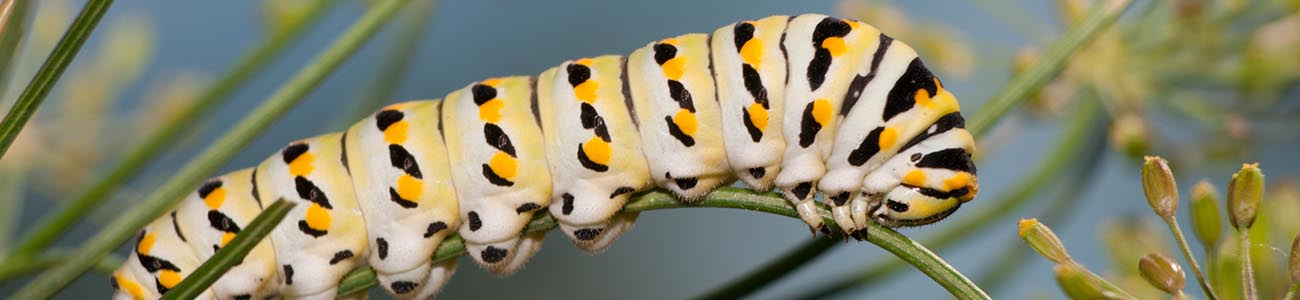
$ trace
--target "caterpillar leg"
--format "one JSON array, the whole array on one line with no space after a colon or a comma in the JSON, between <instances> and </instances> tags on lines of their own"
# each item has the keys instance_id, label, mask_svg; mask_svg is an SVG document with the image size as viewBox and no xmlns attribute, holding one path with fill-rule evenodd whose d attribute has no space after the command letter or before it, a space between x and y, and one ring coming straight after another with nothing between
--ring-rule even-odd
<instances>
[{"instance_id":1,"label":"caterpillar leg","mask_svg":"<svg viewBox=\"0 0 1300 300\"><path fill-rule=\"evenodd\" d=\"M398 273L381 273L377 276L381 286L399 298L404 299L428 299L439 292L448 280L454 275L456 268L456 260L453 259L439 264L425 264L413 269Z\"/></svg>"},{"instance_id":2,"label":"caterpillar leg","mask_svg":"<svg viewBox=\"0 0 1300 300\"><path fill-rule=\"evenodd\" d=\"M797 197L797 193L786 190L783 196L794 205L796 210L803 221L810 226L810 229L815 232L820 231L824 231L826 226L824 220L820 214L815 200L810 192L806 197L801 198Z\"/></svg>"},{"instance_id":3,"label":"caterpillar leg","mask_svg":"<svg viewBox=\"0 0 1300 300\"><path fill-rule=\"evenodd\" d=\"M613 215L609 220L600 223L583 225L560 222L559 225L562 231L574 241L575 245L584 250L590 252L600 252L606 249L620 236L633 226L639 213L621 213Z\"/></svg>"},{"instance_id":4,"label":"caterpillar leg","mask_svg":"<svg viewBox=\"0 0 1300 300\"><path fill-rule=\"evenodd\" d=\"M510 238L503 241L492 243L481 243L465 240L465 246L467 251L480 265L484 269L500 276L510 275L519 270L540 248L546 232L539 232Z\"/></svg>"}]
</instances>

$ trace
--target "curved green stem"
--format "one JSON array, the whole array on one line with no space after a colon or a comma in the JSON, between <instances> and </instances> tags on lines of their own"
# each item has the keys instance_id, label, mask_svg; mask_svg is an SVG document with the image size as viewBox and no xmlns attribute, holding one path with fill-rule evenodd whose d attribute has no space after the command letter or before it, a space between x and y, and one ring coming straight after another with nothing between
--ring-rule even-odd
<instances>
[{"instance_id":1,"label":"curved green stem","mask_svg":"<svg viewBox=\"0 0 1300 300\"><path fill-rule=\"evenodd\" d=\"M798 218L798 214L793 207L778 194L767 192L757 192L738 188L724 187L716 190L692 204L679 201L666 191L660 190L639 193L624 207L623 212L640 212L654 210L697 207L726 208L738 209L768 213L794 218ZM870 222L866 240L894 254L924 273L959 299L990 299L988 295L981 290L968 279L922 245L891 229ZM367 268L361 268L347 275L340 285L339 294L346 295L360 291L377 284L372 271ZM434 261L438 262L451 259L455 259L464 253L464 247L461 239L456 235L444 241L435 252ZM549 230L557 225L549 214L539 214L525 227L524 234ZM819 211L829 228L837 228L829 212L823 207Z\"/></svg>"},{"instance_id":2,"label":"curved green stem","mask_svg":"<svg viewBox=\"0 0 1300 300\"><path fill-rule=\"evenodd\" d=\"M38 108L60 78L62 74L70 64L113 2L112 0L89 0L69 28L61 38L36 74L0 123L0 158L2 158L9 147L28 121Z\"/></svg>"},{"instance_id":3,"label":"curved green stem","mask_svg":"<svg viewBox=\"0 0 1300 300\"><path fill-rule=\"evenodd\" d=\"M362 45L409 0L382 1L373 7L366 14L279 89L266 101L208 148L184 166L179 173L146 197L132 209L125 211L79 247L74 258L47 271L30 282L16 293L16 299L45 299L49 298L134 234L139 229L171 208L182 196L223 165L256 136L301 99L328 75L335 70Z\"/></svg>"},{"instance_id":4,"label":"curved green stem","mask_svg":"<svg viewBox=\"0 0 1300 300\"><path fill-rule=\"evenodd\" d=\"M241 263L251 250L270 234L273 230L296 204L283 199L279 199L268 206L227 244L219 249L216 253L187 276L176 286L171 289L162 296L163 300L186 299L195 299L206 290L231 268Z\"/></svg>"},{"instance_id":5,"label":"curved green stem","mask_svg":"<svg viewBox=\"0 0 1300 300\"><path fill-rule=\"evenodd\" d=\"M210 111L214 107L228 99L231 93L252 78L253 74L269 65L270 60L286 50L288 45L302 36L308 27L320 19L335 0L322 0L312 5L305 16L295 21L240 59L236 66L209 88L193 103L126 153L113 168L97 181L86 189L79 191L58 210L48 217L43 218L8 257L15 258L33 254L44 249L54 242L88 213L98 207L114 192L143 169L184 133L190 133Z\"/></svg>"},{"instance_id":6,"label":"curved green stem","mask_svg":"<svg viewBox=\"0 0 1300 300\"><path fill-rule=\"evenodd\" d=\"M1176 241L1185 258L1188 262L1198 282L1206 295L1207 299L1214 300L1220 299L1209 284L1204 275L1199 264L1192 253L1183 233L1174 217L1171 216L1163 218L1173 234Z\"/></svg>"}]
</instances>

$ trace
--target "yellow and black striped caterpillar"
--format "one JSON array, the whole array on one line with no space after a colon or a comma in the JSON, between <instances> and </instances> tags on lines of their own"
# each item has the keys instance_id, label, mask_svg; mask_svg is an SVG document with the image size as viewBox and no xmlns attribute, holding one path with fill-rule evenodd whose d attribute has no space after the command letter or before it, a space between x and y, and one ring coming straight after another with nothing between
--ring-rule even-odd
<instances>
[{"instance_id":1,"label":"yellow and black striped caterpillar","mask_svg":"<svg viewBox=\"0 0 1300 300\"><path fill-rule=\"evenodd\" d=\"M259 213L264 202L281 197L301 204L240 263L223 276L203 297L224 299L333 298L341 276L365 263L374 268L383 287L400 298L430 298L454 274L455 260L432 264L431 253L453 231L464 238L468 253L485 269L502 275L517 271L540 246L544 233L521 235L521 230L536 212L547 207L563 231L582 249L600 252L631 227L638 215L619 212L631 194L655 187L664 187L689 202L737 178L758 191L779 187L813 229L825 229L814 202L815 193L823 193L841 230L852 234L874 221L886 226L914 226L940 221L976 195L978 186L971 155L974 146L954 98L909 47L860 22L810 14L771 17L727 25L710 34L689 34L653 42L625 57L611 55L569 61L533 77L500 77L473 83L438 100L392 104L346 130L293 142L258 166L213 178L190 195L172 212L142 230L129 260L113 274L112 282L120 299L158 298L228 242Z\"/></svg>"}]
</instances>

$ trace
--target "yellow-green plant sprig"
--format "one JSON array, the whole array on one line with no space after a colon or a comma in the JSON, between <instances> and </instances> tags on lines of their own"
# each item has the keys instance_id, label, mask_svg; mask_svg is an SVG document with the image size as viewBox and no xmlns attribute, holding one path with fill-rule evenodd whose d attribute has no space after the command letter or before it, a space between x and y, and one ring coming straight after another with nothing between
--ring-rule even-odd
<instances>
[{"instance_id":1,"label":"yellow-green plant sprig","mask_svg":"<svg viewBox=\"0 0 1300 300\"><path fill-rule=\"evenodd\" d=\"M1250 244L1249 229L1253 225L1264 190L1264 176L1257 163L1253 164L1243 164L1241 170L1234 174L1229 183L1227 195L1227 202L1230 214L1231 225L1238 231L1241 262L1242 300L1255 300L1258 296L1256 289L1250 253Z\"/></svg>"},{"instance_id":2,"label":"yellow-green plant sprig","mask_svg":"<svg viewBox=\"0 0 1300 300\"><path fill-rule=\"evenodd\" d=\"M300 100L313 88L336 69L359 48L409 0L383 1L373 7L312 61L305 66L261 105L208 148L184 166L178 174L170 179L133 208L120 215L75 251L74 258L45 272L20 289L15 295L18 300L46 299L51 297L149 222L161 215L185 194L224 164L274 121Z\"/></svg>"},{"instance_id":3,"label":"yellow-green plant sprig","mask_svg":"<svg viewBox=\"0 0 1300 300\"><path fill-rule=\"evenodd\" d=\"M1198 282L1208 299L1213 300L1219 299L1212 287L1206 279L1197 261L1191 251L1188 243L1176 219L1176 214L1179 201L1178 188L1172 172L1166 160L1157 156L1146 156L1141 172L1142 184L1146 198L1153 211L1167 224L1185 258L1190 266Z\"/></svg>"},{"instance_id":4,"label":"yellow-green plant sprig","mask_svg":"<svg viewBox=\"0 0 1300 300\"><path fill-rule=\"evenodd\" d=\"M1045 258L1055 263L1054 271L1059 286L1064 293L1072 299L1122 299L1137 300L1132 295L1116 286L1072 259L1056 235L1050 228L1034 219L1022 219L1017 225L1019 235L1025 243Z\"/></svg>"}]
</instances>

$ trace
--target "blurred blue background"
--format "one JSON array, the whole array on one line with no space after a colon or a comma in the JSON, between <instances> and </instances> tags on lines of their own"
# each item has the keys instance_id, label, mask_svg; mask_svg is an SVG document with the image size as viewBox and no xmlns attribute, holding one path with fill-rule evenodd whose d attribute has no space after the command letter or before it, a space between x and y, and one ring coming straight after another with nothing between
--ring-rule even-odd
<instances>
[{"instance_id":1,"label":"blurred blue background","mask_svg":"<svg viewBox=\"0 0 1300 300\"><path fill-rule=\"evenodd\" d=\"M573 1L497 0L489 1L441 1L390 103L405 100L438 98L470 82L492 76L534 74L567 59L607 54L625 54L653 40L690 32L708 32L732 22L779 14L819 13L845 17L835 1ZM462 257L459 272L438 297L448 299L544 298L549 299L678 299L702 293L763 264L811 238L801 221L759 213L721 209L677 209L643 213L636 227L606 252L595 256L581 252L561 234L552 232L544 248L520 273L500 279L478 269L468 257ZM122 0L115 3L86 49L102 42L104 28L134 18L144 18L156 31L155 49L136 83L125 86L119 102L104 108L104 114L123 113L139 108L149 92L149 85L188 71L214 79L267 35L263 1L154 1ZM954 27L954 41L972 49L966 74L939 74L963 103L967 117L1010 78L1016 49L1049 41L1061 31L1054 1L988 1L1014 6L1025 19L1045 27L1027 28L999 17L986 5L945 1L890 1L908 23ZM158 158L146 175L134 181L111 206L103 207L88 222L101 225L157 184L265 98L366 10L365 1L341 1L317 27L213 114L213 122L192 133L181 149ZM229 171L253 165L289 141L340 129L334 122L350 110L384 60L395 26L391 25L222 170ZM1138 177L1138 161L1108 147L1100 161L1095 178L1080 189L1079 203L1066 223L1054 227L1076 259L1096 270L1106 270L1108 260L1098 244L1099 223L1123 215L1149 215ZM951 218L961 218L1027 175L1055 144L1061 127L1056 119L1033 118L1022 112L1007 118L994 132L1004 137L980 161L981 195ZM850 274L872 262L897 259L869 243L849 241L752 297L764 299L789 297L815 284ZM1222 189L1240 162L1260 162L1270 179L1293 175L1300 169L1295 138L1253 148L1232 161L1199 163L1194 170L1177 170L1184 192L1199 178L1208 178ZM1015 236L1018 217L1032 217L1042 205L1032 204L958 246L938 253L969 276L983 272L1000 252L1024 245ZM897 277L835 297L942 299L951 296L916 270L906 269ZM1012 273L1010 286L995 293L995 298L1060 298L1048 262L1035 255L1026 255L1029 265ZM59 295L64 298L106 297L111 291L103 274L89 274ZM55 205L40 195L23 207L20 228L27 228ZM946 222L899 231L917 238L942 230ZM1175 133L1185 131L1181 122L1154 118L1163 130ZM128 140L141 133L112 127L102 129ZM83 237L93 233L97 226L80 226L72 237ZM70 69L80 68L95 52L85 52ZM1058 195L1048 191L1035 195L1035 204ZM19 74L9 86L22 86L29 77ZM64 238L60 246L78 245L80 238ZM13 293L16 283L0 287L0 294ZM24 60L43 57L45 52L24 54ZM81 1L61 4L76 11ZM87 165L80 171L93 175L96 167ZM375 289L375 298L388 297Z\"/></svg>"}]
</instances>

